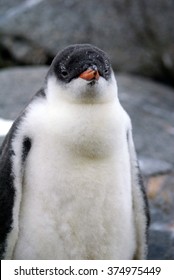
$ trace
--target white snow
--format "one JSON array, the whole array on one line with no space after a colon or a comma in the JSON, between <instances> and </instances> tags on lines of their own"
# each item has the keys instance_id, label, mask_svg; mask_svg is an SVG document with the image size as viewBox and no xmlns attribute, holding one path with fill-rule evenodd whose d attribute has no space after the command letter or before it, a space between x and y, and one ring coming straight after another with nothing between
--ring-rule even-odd
<instances>
[{"instance_id":1,"label":"white snow","mask_svg":"<svg viewBox=\"0 0 174 280\"><path fill-rule=\"evenodd\" d=\"M7 120L0 118L0 136L5 136L9 130L13 122L12 120Z\"/></svg>"}]
</instances>

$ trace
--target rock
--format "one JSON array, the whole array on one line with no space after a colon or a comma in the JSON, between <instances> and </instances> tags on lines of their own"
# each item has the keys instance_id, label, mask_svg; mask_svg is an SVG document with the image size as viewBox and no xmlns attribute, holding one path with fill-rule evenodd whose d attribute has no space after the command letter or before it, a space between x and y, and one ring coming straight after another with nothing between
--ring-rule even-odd
<instances>
[{"instance_id":1,"label":"rock","mask_svg":"<svg viewBox=\"0 0 174 280\"><path fill-rule=\"evenodd\" d=\"M168 231L164 231L152 230L154 231L150 231L149 241L149 245L150 249L148 255L148 259L151 260L162 260L160 259L167 260L174 260L174 239L172 239L170 234Z\"/></svg>"},{"instance_id":2,"label":"rock","mask_svg":"<svg viewBox=\"0 0 174 280\"><path fill-rule=\"evenodd\" d=\"M174 38L173 19L174 2L170 0L153 0L149 2L144 0L111 0L107 1L101 0L87 0L89 2L77 0L49 0L51 1L38 0L18 1L20 0L8 1L2 0L0 6L0 44L11 53L14 58L21 63L39 64L49 62L51 58L61 49L65 46L74 43L81 43L88 42L94 44L107 51L111 57L115 70L140 74L164 80L173 84L174 76L174 49L173 44Z\"/></svg>"},{"instance_id":3,"label":"rock","mask_svg":"<svg viewBox=\"0 0 174 280\"><path fill-rule=\"evenodd\" d=\"M27 104L32 97L40 88L43 84L46 73L49 68L42 66L44 67L27 67L22 68L18 67L14 68L10 68L5 70L1 70L0 73L1 95L0 96L0 118L11 120L15 120L21 111ZM1 132L1 126L0 128L0 145L1 145L4 137Z\"/></svg>"},{"instance_id":4,"label":"rock","mask_svg":"<svg viewBox=\"0 0 174 280\"><path fill-rule=\"evenodd\" d=\"M40 64L47 64L51 62L52 58L42 47L37 45L29 40L26 39L19 36L6 36L0 35L1 40L1 44L6 51L8 51L8 56L10 56L13 61L14 64L30 65L31 64L35 65Z\"/></svg>"},{"instance_id":5,"label":"rock","mask_svg":"<svg viewBox=\"0 0 174 280\"><path fill-rule=\"evenodd\" d=\"M157 160L153 158L141 157L140 159L139 157L139 162L140 168L143 174L147 177L161 174L165 174L171 172L173 170L173 166L167 162L166 161L158 160Z\"/></svg>"},{"instance_id":6,"label":"rock","mask_svg":"<svg viewBox=\"0 0 174 280\"><path fill-rule=\"evenodd\" d=\"M136 145L136 149L138 153L141 157L149 158L153 158L156 160L164 161L174 166L174 151L173 147L174 137L174 113L173 109L174 103L174 90L170 88L146 79L138 77L132 76L121 75L117 75L118 86L119 90L119 94L121 102L126 110L129 114L132 120L134 137Z\"/></svg>"},{"instance_id":7,"label":"rock","mask_svg":"<svg viewBox=\"0 0 174 280\"><path fill-rule=\"evenodd\" d=\"M150 205L151 219L150 233L149 240L149 254L148 259L174 259L174 199L174 174L173 172L167 175L166 174L148 178L146 181L147 192L149 200Z\"/></svg>"},{"instance_id":8,"label":"rock","mask_svg":"<svg viewBox=\"0 0 174 280\"><path fill-rule=\"evenodd\" d=\"M0 118L9 119L14 120L18 115L20 111L24 108L31 98L40 88L43 85L45 76L48 68L46 67L28 67L24 68L20 67L10 68L0 71L0 82L1 86L0 105Z\"/></svg>"},{"instance_id":9,"label":"rock","mask_svg":"<svg viewBox=\"0 0 174 280\"><path fill-rule=\"evenodd\" d=\"M174 174L172 173L173 174L163 176L163 179L158 181L159 185L158 189L156 183L156 189L154 194L153 195L149 195L149 189L150 185L148 183L147 186L147 192L150 200L152 217L153 217L152 222L156 224L162 224L166 225L166 230L172 230L170 231L174 233ZM151 179L152 178L148 179L151 180Z\"/></svg>"},{"instance_id":10,"label":"rock","mask_svg":"<svg viewBox=\"0 0 174 280\"><path fill-rule=\"evenodd\" d=\"M3 142L4 137L0 136L0 148Z\"/></svg>"}]
</instances>

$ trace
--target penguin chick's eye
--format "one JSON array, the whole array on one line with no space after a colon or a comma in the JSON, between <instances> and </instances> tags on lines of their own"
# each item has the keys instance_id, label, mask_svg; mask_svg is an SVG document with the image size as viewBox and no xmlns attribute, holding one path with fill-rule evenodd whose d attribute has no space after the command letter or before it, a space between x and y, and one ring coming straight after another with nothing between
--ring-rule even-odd
<instances>
[{"instance_id":1,"label":"penguin chick's eye","mask_svg":"<svg viewBox=\"0 0 174 280\"><path fill-rule=\"evenodd\" d=\"M105 69L104 72L106 74L108 74L109 70L107 69Z\"/></svg>"},{"instance_id":2,"label":"penguin chick's eye","mask_svg":"<svg viewBox=\"0 0 174 280\"><path fill-rule=\"evenodd\" d=\"M62 77L66 78L68 76L68 72L66 70L62 70L61 73Z\"/></svg>"}]
</instances>

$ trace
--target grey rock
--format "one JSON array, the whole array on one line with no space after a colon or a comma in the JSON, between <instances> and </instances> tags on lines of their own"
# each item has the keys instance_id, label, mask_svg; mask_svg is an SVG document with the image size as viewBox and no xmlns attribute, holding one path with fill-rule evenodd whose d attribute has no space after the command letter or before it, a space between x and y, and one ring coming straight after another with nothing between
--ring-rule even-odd
<instances>
[{"instance_id":1,"label":"grey rock","mask_svg":"<svg viewBox=\"0 0 174 280\"><path fill-rule=\"evenodd\" d=\"M151 230L149 236L149 246L148 259L151 260L174 260L174 240L171 236L170 232L167 231Z\"/></svg>"},{"instance_id":2,"label":"grey rock","mask_svg":"<svg viewBox=\"0 0 174 280\"><path fill-rule=\"evenodd\" d=\"M173 147L174 139L174 91L173 89L158 83L142 78L134 76L116 75L118 83L119 95L121 102L126 110L129 114L132 120L133 128L133 133L135 141L137 153L142 157L153 158L157 160L164 161L174 166L174 151Z\"/></svg>"},{"instance_id":3,"label":"grey rock","mask_svg":"<svg viewBox=\"0 0 174 280\"><path fill-rule=\"evenodd\" d=\"M151 221L149 241L149 254L148 259L161 259L165 260L170 259L174 260L174 222L173 224L174 218L174 173L171 174L163 176L164 180L162 184L154 186L155 187L154 192L155 192L153 196L149 197L149 201L151 217Z\"/></svg>"},{"instance_id":4,"label":"grey rock","mask_svg":"<svg viewBox=\"0 0 174 280\"><path fill-rule=\"evenodd\" d=\"M94 44L107 51L111 57L113 65L116 70L142 74L148 76L163 79L172 83L174 76L174 59L173 44L174 38L173 19L174 1L170 0L154 0L150 1L142 0L133 0L129 1L125 0L87 0L89 2L77 0L52 0L48 1L42 0L35 0L21 1L19 0L9 1L2 0L0 6L0 30L1 44L11 52L17 61L25 61L28 63L45 63L47 56L52 57L61 49L67 45L74 43L81 43L88 42Z\"/></svg>"},{"instance_id":5,"label":"grey rock","mask_svg":"<svg viewBox=\"0 0 174 280\"><path fill-rule=\"evenodd\" d=\"M174 222L173 224L174 218L174 175L172 172L170 175L166 176L164 182L160 185L156 195L152 196L150 200L151 215L152 223L155 224L159 225L161 224L165 225L165 229L173 231L173 237L174 235Z\"/></svg>"},{"instance_id":6,"label":"grey rock","mask_svg":"<svg viewBox=\"0 0 174 280\"><path fill-rule=\"evenodd\" d=\"M1 86L0 103L0 118L7 119L15 120L16 118L28 103L34 94L43 86L44 82L45 76L48 70L48 67L43 66L41 67L16 67L12 68L4 69L0 71L0 82ZM0 147L2 143L4 138L4 137L0 135Z\"/></svg>"},{"instance_id":7,"label":"grey rock","mask_svg":"<svg viewBox=\"0 0 174 280\"><path fill-rule=\"evenodd\" d=\"M0 96L0 116L1 118L14 120L19 114L27 104L32 97L41 87L44 83L44 79L48 68L43 66L44 67L27 67L19 68L21 67L10 68L5 70L1 70L0 73L1 95Z\"/></svg>"},{"instance_id":8,"label":"grey rock","mask_svg":"<svg viewBox=\"0 0 174 280\"><path fill-rule=\"evenodd\" d=\"M144 176L148 177L151 176L160 175L168 173L172 171L173 170L173 166L167 162L166 161L158 160L153 158L141 157L140 159L139 157L139 162L140 168Z\"/></svg>"},{"instance_id":9,"label":"grey rock","mask_svg":"<svg viewBox=\"0 0 174 280\"><path fill-rule=\"evenodd\" d=\"M2 35L1 33L0 37L1 41L1 45L5 48L3 49L10 52L8 53L11 58L12 62L10 63L25 65L29 64L28 65L32 64L33 65L37 65L46 64L52 60L49 54L42 47L37 45L29 40L26 39L19 36L10 36ZM8 60L10 59L9 57Z\"/></svg>"},{"instance_id":10,"label":"grey rock","mask_svg":"<svg viewBox=\"0 0 174 280\"><path fill-rule=\"evenodd\" d=\"M0 147L1 147L4 137L0 137Z\"/></svg>"}]
</instances>

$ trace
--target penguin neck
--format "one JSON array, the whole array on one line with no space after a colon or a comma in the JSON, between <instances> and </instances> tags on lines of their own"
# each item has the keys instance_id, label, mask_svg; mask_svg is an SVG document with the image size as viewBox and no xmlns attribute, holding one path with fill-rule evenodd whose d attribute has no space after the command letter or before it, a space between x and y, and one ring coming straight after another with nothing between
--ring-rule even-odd
<instances>
[{"instance_id":1,"label":"penguin neck","mask_svg":"<svg viewBox=\"0 0 174 280\"><path fill-rule=\"evenodd\" d=\"M49 120L49 124L51 123L53 128L53 135L56 140L56 143L59 143L61 138L62 147L57 149L63 151L68 148L69 153L75 159L79 158L102 159L102 160L112 156L115 145L115 132L117 124L119 124L122 118L121 107L117 95L117 87L108 86L107 88L111 90L109 93L111 97L105 100L107 102L95 102L91 103L87 102L72 102L77 99L64 98L67 94L71 94L70 87L68 87L68 91L58 83L55 83L55 80L49 79L46 90L47 103L46 114ZM78 90L77 83L76 84L77 91ZM106 86L108 85L104 80Z\"/></svg>"},{"instance_id":2,"label":"penguin neck","mask_svg":"<svg viewBox=\"0 0 174 280\"><path fill-rule=\"evenodd\" d=\"M47 81L45 89L46 96L49 104L52 105L58 104L58 106L65 104L71 104L72 106L79 105L83 106L106 105L112 103L119 103L117 92L117 86L114 75L111 78L110 82L106 82L101 76L100 82L96 85L90 88L86 84L86 80L85 82L81 79L74 79L70 84L64 85L58 82L55 76L51 76Z\"/></svg>"}]
</instances>

